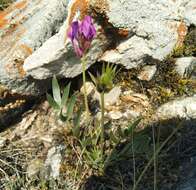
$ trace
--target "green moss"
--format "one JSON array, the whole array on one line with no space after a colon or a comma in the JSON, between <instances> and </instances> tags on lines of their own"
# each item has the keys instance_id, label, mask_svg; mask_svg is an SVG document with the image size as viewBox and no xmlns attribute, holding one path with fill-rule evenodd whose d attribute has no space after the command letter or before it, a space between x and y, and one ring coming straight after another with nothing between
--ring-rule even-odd
<instances>
[{"instance_id":1,"label":"green moss","mask_svg":"<svg viewBox=\"0 0 196 190\"><path fill-rule=\"evenodd\" d=\"M189 29L188 33L185 38L184 42L182 46L178 47L175 48L170 56L171 57L175 57L192 56L196 56L196 27L192 27L192 25Z\"/></svg>"},{"instance_id":2,"label":"green moss","mask_svg":"<svg viewBox=\"0 0 196 190\"><path fill-rule=\"evenodd\" d=\"M13 0L0 0L0 10L2 10L9 6L10 4L11 2L12 4Z\"/></svg>"}]
</instances>

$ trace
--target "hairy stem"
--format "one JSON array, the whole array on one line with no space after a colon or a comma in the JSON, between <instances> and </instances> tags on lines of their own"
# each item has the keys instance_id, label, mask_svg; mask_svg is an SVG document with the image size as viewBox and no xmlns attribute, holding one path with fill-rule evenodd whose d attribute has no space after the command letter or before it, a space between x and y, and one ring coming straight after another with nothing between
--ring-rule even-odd
<instances>
[{"instance_id":1,"label":"hairy stem","mask_svg":"<svg viewBox=\"0 0 196 190\"><path fill-rule=\"evenodd\" d=\"M153 125L152 127L152 131L153 145L153 151L155 156L154 157L154 190L158 189L157 188L157 164L156 151L156 147L155 134L155 130Z\"/></svg>"},{"instance_id":2,"label":"hairy stem","mask_svg":"<svg viewBox=\"0 0 196 190\"><path fill-rule=\"evenodd\" d=\"M102 153L102 157L104 153L104 114L105 110L104 103L104 92L101 92L100 97L101 95L101 141Z\"/></svg>"},{"instance_id":3,"label":"hairy stem","mask_svg":"<svg viewBox=\"0 0 196 190\"><path fill-rule=\"evenodd\" d=\"M84 93L84 97L85 107L87 115L88 116L89 116L89 112L88 101L87 96L86 81L86 77L85 73L86 67L86 60L84 56L82 59L82 71L83 81Z\"/></svg>"},{"instance_id":4,"label":"hairy stem","mask_svg":"<svg viewBox=\"0 0 196 190\"><path fill-rule=\"evenodd\" d=\"M136 179L136 171L135 158L134 144L134 130L132 126L132 149L133 163L133 184L135 187Z\"/></svg>"}]
</instances>

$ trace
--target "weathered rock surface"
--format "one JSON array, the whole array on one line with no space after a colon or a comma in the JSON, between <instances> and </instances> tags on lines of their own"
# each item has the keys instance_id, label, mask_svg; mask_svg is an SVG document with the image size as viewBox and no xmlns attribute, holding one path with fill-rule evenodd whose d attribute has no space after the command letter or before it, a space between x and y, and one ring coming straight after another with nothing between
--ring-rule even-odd
<instances>
[{"instance_id":1,"label":"weathered rock surface","mask_svg":"<svg viewBox=\"0 0 196 190\"><path fill-rule=\"evenodd\" d=\"M157 70L157 69L156 65L148 65L143 67L141 72L139 73L138 78L138 79L146 81L150 81L153 77L155 74Z\"/></svg>"},{"instance_id":2,"label":"weathered rock surface","mask_svg":"<svg viewBox=\"0 0 196 190\"><path fill-rule=\"evenodd\" d=\"M181 99L172 101L165 104L160 107L157 111L156 115L159 120L164 120L175 119L185 119L187 120L196 119L196 96L194 96L192 97L183 98Z\"/></svg>"},{"instance_id":3,"label":"weathered rock surface","mask_svg":"<svg viewBox=\"0 0 196 190\"><path fill-rule=\"evenodd\" d=\"M181 40L184 35L186 35L187 29L187 25L195 23L196 16L193 14L195 5L195 1L184 0L178 1L147 0L139 1L135 0L131 1L123 0L124 1L116 0L117 1L107 0L107 6L108 8L105 12L108 18L109 23L111 23L114 27L126 29L129 35L128 41L122 42L117 46L116 50L110 50L106 52L102 58L102 60L109 61L115 63L116 61L126 66L126 68L131 68L145 62L145 58L149 56L154 59L163 60L172 50L178 41ZM186 24L181 22L185 16L187 22ZM100 1L95 0L91 2L93 5ZM130 45L126 44L130 41Z\"/></svg>"},{"instance_id":4,"label":"weathered rock surface","mask_svg":"<svg viewBox=\"0 0 196 190\"><path fill-rule=\"evenodd\" d=\"M196 76L196 58L194 57L181 57L183 58L178 58L176 61L176 72L182 77L189 77L187 78L191 77L195 78Z\"/></svg>"},{"instance_id":5,"label":"weathered rock surface","mask_svg":"<svg viewBox=\"0 0 196 190\"><path fill-rule=\"evenodd\" d=\"M34 79L30 76L26 75L23 66L24 60L41 46L48 39L55 33L57 32L65 19L67 15L67 2L63 0L53 0L49 2L46 0L18 0L9 7L4 11L0 13L0 45L1 43L0 52L0 83L11 89L12 91L16 91L22 94L36 95L44 92L44 89L47 89L47 85L46 81L39 81Z\"/></svg>"},{"instance_id":6,"label":"weathered rock surface","mask_svg":"<svg viewBox=\"0 0 196 190\"><path fill-rule=\"evenodd\" d=\"M52 178L57 179L59 177L60 173L60 169L63 157L62 151L63 152L65 148L64 146L59 146L57 147L53 147L48 151L47 158L45 162L45 167L48 168L49 176L50 177L54 177Z\"/></svg>"},{"instance_id":7,"label":"weathered rock surface","mask_svg":"<svg viewBox=\"0 0 196 190\"><path fill-rule=\"evenodd\" d=\"M92 45L87 55L87 68L98 60L122 64L127 68L131 68L146 64L156 59L163 60L173 49L178 42L182 41L187 32L187 27L191 24L195 24L196 17L194 13L195 1L183 0L178 1L160 0L153 1L153 0L134 1L124 0L109 0L105 1L95 0L89 1L85 0L81 1L77 0L68 1L60 0L53 0L49 1L45 0L19 0L10 7L0 14L0 41L1 45L0 54L0 83L12 90L21 94L32 95L36 95L44 93L49 86L49 80L54 74L60 77L65 77L69 78L74 77L81 73L81 68L80 59L76 58L69 40L66 37L68 26L79 10L82 15L88 14L86 8L90 6L89 10L94 16L95 23L98 14L101 21L96 23L97 31L97 36ZM106 34L107 28L111 28L117 38L112 38L112 44L110 38ZM116 45L111 50L111 44ZM107 46L110 50L106 51ZM108 26L105 24L108 20Z\"/></svg>"}]
</instances>

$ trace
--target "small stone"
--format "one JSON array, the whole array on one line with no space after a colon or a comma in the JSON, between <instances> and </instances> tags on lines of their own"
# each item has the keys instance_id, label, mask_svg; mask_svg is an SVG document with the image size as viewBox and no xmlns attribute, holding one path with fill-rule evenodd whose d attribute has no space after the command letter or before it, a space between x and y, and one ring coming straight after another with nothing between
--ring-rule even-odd
<instances>
[{"instance_id":1,"label":"small stone","mask_svg":"<svg viewBox=\"0 0 196 190\"><path fill-rule=\"evenodd\" d=\"M196 58L194 57L184 57L176 59L176 64L175 62L176 67L175 68L177 73L182 77L188 78L193 77L195 78L196 76Z\"/></svg>"},{"instance_id":2,"label":"small stone","mask_svg":"<svg viewBox=\"0 0 196 190\"><path fill-rule=\"evenodd\" d=\"M62 153L65 148L64 146L60 145L56 147L53 147L48 151L47 158L45 162L45 166L47 169L48 170L48 174L47 175L55 179L57 179L58 178L60 174L60 170L61 164L63 157Z\"/></svg>"},{"instance_id":3,"label":"small stone","mask_svg":"<svg viewBox=\"0 0 196 190\"><path fill-rule=\"evenodd\" d=\"M144 67L143 68L139 75L138 74L138 79L145 81L149 81L152 80L152 79L154 76L157 70L157 69L156 65L148 65Z\"/></svg>"},{"instance_id":4,"label":"small stone","mask_svg":"<svg viewBox=\"0 0 196 190\"><path fill-rule=\"evenodd\" d=\"M121 87L114 87L110 92L105 94L104 96L105 106L110 106L115 104L119 101L119 97L120 97L122 90L121 92ZM100 94L96 91L94 95L94 99L99 100L100 103Z\"/></svg>"},{"instance_id":5,"label":"small stone","mask_svg":"<svg viewBox=\"0 0 196 190\"><path fill-rule=\"evenodd\" d=\"M123 116L122 112L118 111L112 111L107 114L107 115L110 119L117 120L122 118Z\"/></svg>"},{"instance_id":6,"label":"small stone","mask_svg":"<svg viewBox=\"0 0 196 190\"><path fill-rule=\"evenodd\" d=\"M86 94L89 95L95 90L95 87L93 83L91 82L87 82L85 83L86 85ZM85 94L84 89L84 85L83 85L80 90L81 93L84 94Z\"/></svg>"},{"instance_id":7,"label":"small stone","mask_svg":"<svg viewBox=\"0 0 196 190\"><path fill-rule=\"evenodd\" d=\"M5 146L7 139L8 138L0 137L0 148Z\"/></svg>"},{"instance_id":8,"label":"small stone","mask_svg":"<svg viewBox=\"0 0 196 190\"><path fill-rule=\"evenodd\" d=\"M127 110L124 114L123 112L123 117L125 117L127 119L131 119L139 117L141 114L142 113L140 113L135 110Z\"/></svg>"}]
</instances>

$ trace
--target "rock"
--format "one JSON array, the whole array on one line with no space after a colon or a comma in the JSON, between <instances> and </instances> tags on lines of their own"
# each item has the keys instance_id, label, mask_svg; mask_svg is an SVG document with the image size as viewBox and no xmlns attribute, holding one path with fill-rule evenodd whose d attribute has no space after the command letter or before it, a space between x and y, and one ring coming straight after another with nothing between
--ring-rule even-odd
<instances>
[{"instance_id":1,"label":"rock","mask_svg":"<svg viewBox=\"0 0 196 190\"><path fill-rule=\"evenodd\" d=\"M68 14L67 18L64 22L58 33L53 36L49 39L36 51L25 60L24 65L24 69L28 75L36 79L42 80L45 79L50 78L54 75L61 77L72 78L78 75L82 72L82 67L81 60L75 55L70 39L67 38L67 31L70 24L79 10L84 11L80 13L83 15L87 14L87 8L88 6L86 0L82 4L77 0L72 0L68 9ZM108 40L106 39L104 34L100 32L102 27L96 24L97 38L93 40L89 51L86 57L86 66L87 68L91 65L96 62L98 58L102 55L104 50L106 47Z\"/></svg>"},{"instance_id":2,"label":"rock","mask_svg":"<svg viewBox=\"0 0 196 190\"><path fill-rule=\"evenodd\" d=\"M47 168L48 174L51 177L55 179L57 179L58 178L60 174L60 170L61 164L63 158L63 154L62 154L65 148L65 147L60 145L56 147L51 147L53 148L49 149L45 163L45 167Z\"/></svg>"},{"instance_id":3,"label":"rock","mask_svg":"<svg viewBox=\"0 0 196 190\"><path fill-rule=\"evenodd\" d=\"M85 1L75 0L70 1L62 0L30 0L26 1L22 0L18 0L2 13L0 13L0 41L1 45L0 54L0 83L6 86L7 88L24 95L37 96L44 93L50 86L52 76L56 75L60 78L64 77L69 78L73 78L82 72L81 60L76 57L69 39L67 39L67 31L70 24L79 12L81 16L91 13L93 15L97 31L97 35L87 55L87 68L98 60L121 64L128 68L133 68L139 65L145 65L155 60L163 60L166 56L170 54L181 37L182 30L184 37L187 32L187 27L191 24L195 24L194 1L184 0L179 1L161 0L146 0L142 1L116 0L109 0L105 1L97 0ZM106 34L109 28L110 35ZM183 30L178 28L183 25Z\"/></svg>"},{"instance_id":4,"label":"rock","mask_svg":"<svg viewBox=\"0 0 196 190\"><path fill-rule=\"evenodd\" d=\"M191 0L189 1L188 2L186 6L185 5L184 17L187 21L189 24L193 24L196 25L196 21L195 8L196 4L195 0Z\"/></svg>"},{"instance_id":5,"label":"rock","mask_svg":"<svg viewBox=\"0 0 196 190\"><path fill-rule=\"evenodd\" d=\"M44 165L43 160L39 159L36 159L32 160L29 164L27 168L27 174L29 178L36 177L40 172L43 168Z\"/></svg>"},{"instance_id":6,"label":"rock","mask_svg":"<svg viewBox=\"0 0 196 190\"><path fill-rule=\"evenodd\" d=\"M41 45L55 33L58 32L60 26L61 26L67 15L67 1L63 0L54 0L50 1L46 0L30 0L26 1L22 0L18 0L1 13L0 11L0 41L1 45L0 52L0 84L4 85L13 91L26 95L36 95L45 93L45 92L49 86L49 80L44 80L40 81L33 78L24 71L23 66L24 60L40 47Z\"/></svg>"},{"instance_id":7,"label":"rock","mask_svg":"<svg viewBox=\"0 0 196 190\"><path fill-rule=\"evenodd\" d=\"M87 96L91 94L91 92L92 94L94 90L95 92L95 87L93 83L91 82L86 82L86 89L87 93L86 91L87 95ZM84 94L84 85L83 85L80 90L81 93Z\"/></svg>"},{"instance_id":8,"label":"rock","mask_svg":"<svg viewBox=\"0 0 196 190\"><path fill-rule=\"evenodd\" d=\"M145 81L149 81L152 80L152 79L155 74L157 70L157 69L156 65L151 65L153 66L147 65L149 66L144 66L142 69L142 70L138 76L138 79Z\"/></svg>"},{"instance_id":9,"label":"rock","mask_svg":"<svg viewBox=\"0 0 196 190\"><path fill-rule=\"evenodd\" d=\"M163 105L159 108L158 109L156 113L156 116L158 120L168 120L177 118L182 119L190 120L192 119L196 119L196 96L192 96L194 97L180 98L182 99L172 101L167 103Z\"/></svg>"},{"instance_id":10,"label":"rock","mask_svg":"<svg viewBox=\"0 0 196 190\"><path fill-rule=\"evenodd\" d=\"M122 113L119 111L111 111L107 114L107 118L108 117L113 120L117 120L122 118L123 117L123 113Z\"/></svg>"},{"instance_id":11,"label":"rock","mask_svg":"<svg viewBox=\"0 0 196 190\"><path fill-rule=\"evenodd\" d=\"M139 67L137 66L144 64L144 60L147 56L151 56L151 51L146 43L142 38L135 36L132 37L124 42L120 43L114 50L109 50L105 52L101 58L101 61L109 62L111 63L120 64L124 65L127 69Z\"/></svg>"},{"instance_id":12,"label":"rock","mask_svg":"<svg viewBox=\"0 0 196 190\"><path fill-rule=\"evenodd\" d=\"M142 112L141 112L137 110L131 109L133 110L129 109L127 110L123 113L123 117L126 119L130 119L137 118L140 116L141 116Z\"/></svg>"},{"instance_id":13,"label":"rock","mask_svg":"<svg viewBox=\"0 0 196 190\"><path fill-rule=\"evenodd\" d=\"M101 13L102 10L108 19L108 22L116 28L124 29L126 33L122 31L123 34L128 34L124 37L129 38L122 42L113 50L106 51L101 59L110 62L114 63L115 62L120 63L127 68L132 68L143 63L147 61L150 56L153 59L163 60L167 55L169 55L174 48L180 37L182 28L185 36L187 32L187 28L186 23L179 22L184 19L184 12L188 21L190 17L188 25L193 24L196 17L194 13L194 7L195 3L191 1L193 3L187 3L190 2L185 0L179 1L168 1L170 0L162 1L156 0L134 1L124 0L122 1L118 0L114 1L112 0L108 0L104 9L98 8L97 7L96 11ZM91 1L92 6L96 7L96 4L98 4L99 0ZM188 10L192 10L189 16Z\"/></svg>"},{"instance_id":14,"label":"rock","mask_svg":"<svg viewBox=\"0 0 196 190\"><path fill-rule=\"evenodd\" d=\"M121 92L121 87L116 86L116 87L113 88L110 92L106 93L105 92L104 98L106 108L108 106L110 106L117 103L119 99L120 95L122 91ZM96 91L93 97L94 99L99 101L101 106L100 94Z\"/></svg>"},{"instance_id":15,"label":"rock","mask_svg":"<svg viewBox=\"0 0 196 190\"><path fill-rule=\"evenodd\" d=\"M196 58L194 57L181 57L183 58L178 58L176 61L175 66L176 64L176 72L182 77L188 78L193 77L195 78L196 76Z\"/></svg>"},{"instance_id":16,"label":"rock","mask_svg":"<svg viewBox=\"0 0 196 190\"><path fill-rule=\"evenodd\" d=\"M7 139L8 138L2 137L0 135L0 148L5 146Z\"/></svg>"}]
</instances>

